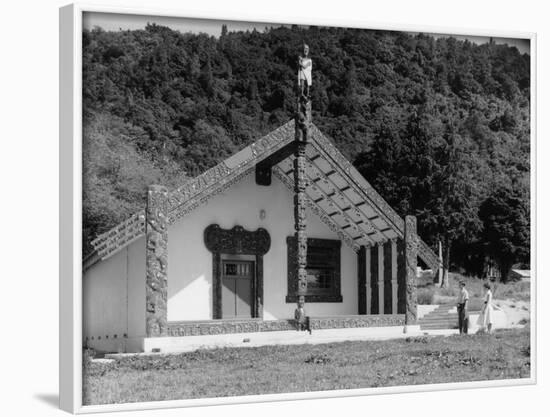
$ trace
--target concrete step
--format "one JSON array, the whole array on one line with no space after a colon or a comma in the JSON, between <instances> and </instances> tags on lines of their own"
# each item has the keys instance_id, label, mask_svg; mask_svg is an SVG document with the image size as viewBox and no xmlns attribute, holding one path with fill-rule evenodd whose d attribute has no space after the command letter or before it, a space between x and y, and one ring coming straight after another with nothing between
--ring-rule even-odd
<instances>
[{"instance_id":1,"label":"concrete step","mask_svg":"<svg viewBox=\"0 0 550 417\"><path fill-rule=\"evenodd\" d=\"M423 318L419 320L420 322L435 321L440 321L442 320L447 321L452 320L456 320L459 318L456 316L449 316L447 317L435 317Z\"/></svg>"},{"instance_id":2,"label":"concrete step","mask_svg":"<svg viewBox=\"0 0 550 417\"><path fill-rule=\"evenodd\" d=\"M419 323L421 327L430 326L446 326L444 327L453 326L458 326L458 322L456 321L443 321L441 322L433 322Z\"/></svg>"},{"instance_id":3,"label":"concrete step","mask_svg":"<svg viewBox=\"0 0 550 417\"><path fill-rule=\"evenodd\" d=\"M449 330L458 329L458 326L448 325L450 326L420 326L421 331L440 330Z\"/></svg>"}]
</instances>

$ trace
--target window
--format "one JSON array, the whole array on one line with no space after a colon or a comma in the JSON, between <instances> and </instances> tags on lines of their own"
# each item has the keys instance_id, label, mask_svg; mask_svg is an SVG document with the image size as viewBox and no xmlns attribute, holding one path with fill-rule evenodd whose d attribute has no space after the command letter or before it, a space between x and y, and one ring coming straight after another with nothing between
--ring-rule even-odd
<instances>
[{"instance_id":1,"label":"window","mask_svg":"<svg viewBox=\"0 0 550 417\"><path fill-rule=\"evenodd\" d=\"M340 264L340 254L341 242L338 240L308 238L307 265L307 292L305 296L305 302L342 302L341 289ZM286 300L287 303L294 303L297 299L297 288L296 265L297 258L296 249L295 238L292 236L287 238L288 272L288 290Z\"/></svg>"}]
</instances>

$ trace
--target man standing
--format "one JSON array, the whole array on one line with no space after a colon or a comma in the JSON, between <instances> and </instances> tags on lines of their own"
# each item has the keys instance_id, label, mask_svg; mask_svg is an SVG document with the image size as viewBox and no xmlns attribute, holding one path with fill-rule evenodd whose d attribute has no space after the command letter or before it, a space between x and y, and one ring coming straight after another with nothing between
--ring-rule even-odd
<instances>
[{"instance_id":1,"label":"man standing","mask_svg":"<svg viewBox=\"0 0 550 417\"><path fill-rule=\"evenodd\" d=\"M468 304L469 296L467 291L465 287L465 284L462 280L459 285L460 291L457 302L458 321L459 333L462 334L468 334Z\"/></svg>"}]
</instances>

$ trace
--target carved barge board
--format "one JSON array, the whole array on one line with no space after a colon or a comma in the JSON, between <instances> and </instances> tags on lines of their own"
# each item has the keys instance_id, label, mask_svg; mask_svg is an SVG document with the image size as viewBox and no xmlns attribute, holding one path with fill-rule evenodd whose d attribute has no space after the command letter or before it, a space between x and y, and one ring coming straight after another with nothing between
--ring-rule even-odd
<instances>
[{"instance_id":1,"label":"carved barge board","mask_svg":"<svg viewBox=\"0 0 550 417\"><path fill-rule=\"evenodd\" d=\"M255 166L277 153L295 140L296 122L292 120L221 163L195 178L189 180L168 194L168 223L171 224L230 187L255 171ZM399 237L404 235L404 222L389 206L325 136L310 122L308 129L308 140L316 151L315 159L324 158L330 163L334 171L343 175L350 184L346 185L373 203L377 216L387 220L397 226ZM93 240L92 245L97 256L89 258L85 265L85 270L100 260L105 260L145 234L145 210L141 210L128 219ZM353 241L345 231L328 218L318 205L307 199L308 206L334 231L350 246L357 252L360 245ZM435 271L439 263L437 256L425 243L419 240L419 257ZM274 166L273 170L276 175L278 167ZM287 176L280 172L280 179Z\"/></svg>"}]
</instances>

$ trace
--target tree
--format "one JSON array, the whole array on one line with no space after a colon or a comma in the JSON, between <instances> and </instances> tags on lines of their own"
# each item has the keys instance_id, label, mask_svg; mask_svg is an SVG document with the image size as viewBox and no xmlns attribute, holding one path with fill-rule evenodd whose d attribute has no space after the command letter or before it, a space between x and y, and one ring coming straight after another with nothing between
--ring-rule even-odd
<instances>
[{"instance_id":1,"label":"tree","mask_svg":"<svg viewBox=\"0 0 550 417\"><path fill-rule=\"evenodd\" d=\"M479 222L477 216L478 201L471 169L472 159L465 140L458 135L449 121L444 128L444 135L440 135L442 127L431 115L428 104L419 107L410 117L400 137L385 124L381 127L370 150L355 161L356 166L359 170L397 211L402 216L413 214L419 218L419 233L429 238L432 243L441 240L443 244L444 256L443 264L444 272L443 286L447 285L452 245L457 241L465 239L479 230Z\"/></svg>"},{"instance_id":2,"label":"tree","mask_svg":"<svg viewBox=\"0 0 550 417\"><path fill-rule=\"evenodd\" d=\"M97 29L83 31L83 86L84 148L106 152L106 157L87 166L84 217L88 238L115 225L130 208L143 206L142 184L155 180L168 185L176 182L180 171L196 175L291 119L295 111L296 58L304 39L309 44L314 63L313 122L326 134L332 137L342 152L357 164L374 187L401 215L417 214L421 236L432 245L449 233L448 265L474 271L489 249L489 235L496 238L505 233L493 223L479 220L480 195L489 196L504 184L516 193L528 189L530 152L530 57L504 45L491 44L479 45L455 39L397 32L318 27L272 28L265 31L234 31L222 26L220 38L204 34L182 33L160 25L148 25L144 30L112 31ZM466 222L469 218L493 231L485 234ZM509 210L513 200L506 198L500 210ZM123 152L136 163L124 159Z\"/></svg>"},{"instance_id":3,"label":"tree","mask_svg":"<svg viewBox=\"0 0 550 417\"><path fill-rule=\"evenodd\" d=\"M513 264L518 262L529 263L530 247L529 193L519 190L514 190L506 186L501 186L481 204L479 215L484 225L483 237L488 253L498 264L502 280L506 281Z\"/></svg>"},{"instance_id":4,"label":"tree","mask_svg":"<svg viewBox=\"0 0 550 417\"><path fill-rule=\"evenodd\" d=\"M440 286L448 287L448 275L453 244L458 241L464 241L475 235L480 229L480 222L477 215L478 203L472 164L476 162L465 140L457 134L452 124L447 124L444 137L435 151L435 159L438 166L434 171L432 190L432 195L426 203L425 209L421 210L424 226L429 236L434 236L437 240L441 239L443 244L443 279Z\"/></svg>"}]
</instances>

